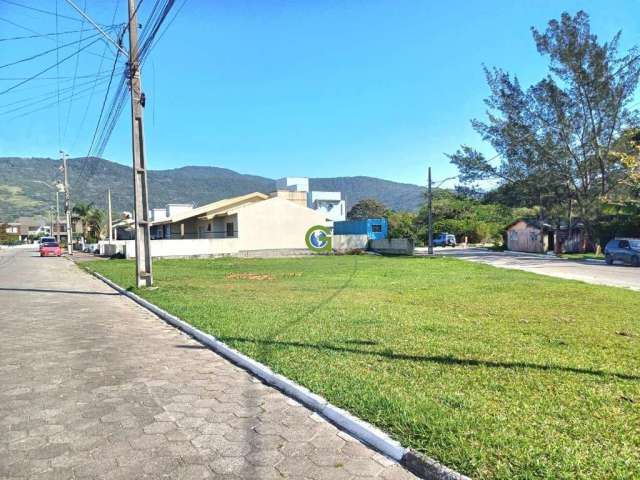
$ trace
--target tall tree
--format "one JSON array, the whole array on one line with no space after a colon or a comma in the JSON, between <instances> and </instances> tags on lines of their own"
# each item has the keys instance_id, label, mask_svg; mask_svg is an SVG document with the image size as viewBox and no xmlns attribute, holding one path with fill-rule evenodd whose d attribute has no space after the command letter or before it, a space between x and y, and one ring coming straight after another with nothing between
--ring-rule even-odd
<instances>
[{"instance_id":1,"label":"tall tree","mask_svg":"<svg viewBox=\"0 0 640 480\"><path fill-rule=\"evenodd\" d=\"M361 200L354 205L349 211L347 215L348 219L373 218L384 216L388 209L384 204L374 199L369 198Z\"/></svg>"},{"instance_id":2,"label":"tall tree","mask_svg":"<svg viewBox=\"0 0 640 480\"><path fill-rule=\"evenodd\" d=\"M575 213L589 225L598 217L603 198L624 182L625 168L611 156L612 145L625 129L638 122L638 113L629 106L640 77L640 53L636 47L621 56L618 50L620 32L608 42L600 43L596 35L591 33L588 14L581 11L574 16L564 12L559 20L551 20L543 33L532 27L533 38L539 53L549 59L549 72L547 76L526 90L522 88L517 78L500 69L484 69L491 94L485 102L489 108L486 121L472 120L472 126L497 150L499 159L496 163L468 146L463 146L449 158L458 167L463 181L469 182L491 178L498 179L501 184L517 184L542 205L565 203L569 212L575 204Z\"/></svg>"}]
</instances>

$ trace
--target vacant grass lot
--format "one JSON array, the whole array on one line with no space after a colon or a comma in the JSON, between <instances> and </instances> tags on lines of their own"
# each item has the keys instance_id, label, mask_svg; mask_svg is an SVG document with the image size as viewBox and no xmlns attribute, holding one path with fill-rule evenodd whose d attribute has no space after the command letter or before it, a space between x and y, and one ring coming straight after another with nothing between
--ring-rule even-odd
<instances>
[{"instance_id":1,"label":"vacant grass lot","mask_svg":"<svg viewBox=\"0 0 640 480\"><path fill-rule=\"evenodd\" d=\"M617 479L640 478L640 293L620 289L594 286L446 258L393 258L358 256L281 259L166 260L154 262L157 289L137 293L383 429L402 442L474 478L509 479ZM85 264L124 286L132 285L134 263L127 261L102 261Z\"/></svg>"}]
</instances>

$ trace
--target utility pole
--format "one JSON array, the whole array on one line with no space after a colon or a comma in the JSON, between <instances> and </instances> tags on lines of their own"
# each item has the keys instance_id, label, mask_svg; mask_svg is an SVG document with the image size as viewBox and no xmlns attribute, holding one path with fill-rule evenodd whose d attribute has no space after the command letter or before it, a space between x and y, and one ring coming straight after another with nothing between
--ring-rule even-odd
<instances>
[{"instance_id":1,"label":"utility pole","mask_svg":"<svg viewBox=\"0 0 640 480\"><path fill-rule=\"evenodd\" d=\"M56 222L57 238L58 244L60 241L60 220L59 199L59 191L56 187Z\"/></svg>"},{"instance_id":2,"label":"utility pole","mask_svg":"<svg viewBox=\"0 0 640 480\"><path fill-rule=\"evenodd\" d=\"M67 159L68 155L64 151L60 151L62 156L64 175L64 187L65 199L64 208L66 217L67 231L67 246L69 255L73 255L72 248L72 228L71 219L70 198L70 194L68 176L68 168Z\"/></svg>"},{"instance_id":3,"label":"utility pole","mask_svg":"<svg viewBox=\"0 0 640 480\"><path fill-rule=\"evenodd\" d=\"M54 217L53 212L53 207L50 207L49 211L50 215L50 229L49 236L53 236L54 235L53 230L54 227L53 226Z\"/></svg>"},{"instance_id":4,"label":"utility pole","mask_svg":"<svg viewBox=\"0 0 640 480\"><path fill-rule=\"evenodd\" d=\"M427 240L428 246L428 254L433 256L433 239L432 216L432 188L431 167L428 167L428 203L428 236Z\"/></svg>"},{"instance_id":5,"label":"utility pole","mask_svg":"<svg viewBox=\"0 0 640 480\"><path fill-rule=\"evenodd\" d=\"M134 182L135 220L136 234L135 238L136 254L136 283L138 287L150 287L153 283L150 243L148 197L146 163L144 147L143 120L144 97L142 93L140 67L138 56L138 31L137 12L135 0L128 0L129 21L128 25L129 35L129 55L128 70L130 82L131 97L132 127L133 177Z\"/></svg>"},{"instance_id":6,"label":"utility pole","mask_svg":"<svg viewBox=\"0 0 640 480\"><path fill-rule=\"evenodd\" d=\"M108 189L107 197L108 213L108 236L109 244L111 244L113 240L112 229L112 215L111 194L110 189Z\"/></svg>"}]
</instances>

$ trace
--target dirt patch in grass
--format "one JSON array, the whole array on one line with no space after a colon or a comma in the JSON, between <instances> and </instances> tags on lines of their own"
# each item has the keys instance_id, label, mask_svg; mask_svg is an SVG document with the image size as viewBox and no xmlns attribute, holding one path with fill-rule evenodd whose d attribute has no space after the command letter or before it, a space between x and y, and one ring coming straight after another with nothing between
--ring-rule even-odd
<instances>
[{"instance_id":1,"label":"dirt patch in grass","mask_svg":"<svg viewBox=\"0 0 640 480\"><path fill-rule=\"evenodd\" d=\"M226 273L225 278L229 279L233 279L252 280L257 281L274 280L273 276L269 274L247 273Z\"/></svg>"}]
</instances>

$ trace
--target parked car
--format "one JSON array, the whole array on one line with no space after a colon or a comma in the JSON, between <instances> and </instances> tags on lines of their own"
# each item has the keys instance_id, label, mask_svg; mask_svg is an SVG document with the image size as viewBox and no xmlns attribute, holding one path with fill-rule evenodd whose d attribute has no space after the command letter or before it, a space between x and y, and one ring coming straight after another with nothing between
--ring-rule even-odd
<instances>
[{"instance_id":1,"label":"parked car","mask_svg":"<svg viewBox=\"0 0 640 480\"><path fill-rule=\"evenodd\" d=\"M62 252L60 247L58 243L54 242L49 242L47 243L41 243L39 251L41 257L51 256L55 256L60 257Z\"/></svg>"},{"instance_id":2,"label":"parked car","mask_svg":"<svg viewBox=\"0 0 640 480\"><path fill-rule=\"evenodd\" d=\"M44 236L39 239L40 246L41 245L49 243L57 243L57 241L54 237L48 236Z\"/></svg>"},{"instance_id":3,"label":"parked car","mask_svg":"<svg viewBox=\"0 0 640 480\"><path fill-rule=\"evenodd\" d=\"M608 242L605 248L605 262L610 265L617 261L637 267L640 267L640 239L624 238L619 239L614 239Z\"/></svg>"},{"instance_id":4,"label":"parked car","mask_svg":"<svg viewBox=\"0 0 640 480\"><path fill-rule=\"evenodd\" d=\"M443 247L450 246L454 247L457 245L455 235L446 233L440 233L437 237L433 239L433 246L439 246Z\"/></svg>"},{"instance_id":5,"label":"parked car","mask_svg":"<svg viewBox=\"0 0 640 480\"><path fill-rule=\"evenodd\" d=\"M85 244L85 246L83 250L84 253L93 253L91 254L99 253L99 246L96 242L96 244Z\"/></svg>"}]
</instances>

